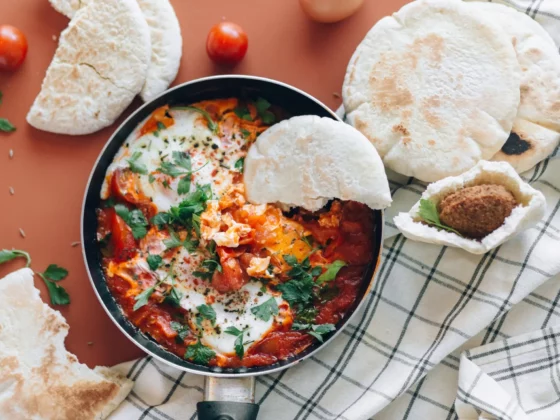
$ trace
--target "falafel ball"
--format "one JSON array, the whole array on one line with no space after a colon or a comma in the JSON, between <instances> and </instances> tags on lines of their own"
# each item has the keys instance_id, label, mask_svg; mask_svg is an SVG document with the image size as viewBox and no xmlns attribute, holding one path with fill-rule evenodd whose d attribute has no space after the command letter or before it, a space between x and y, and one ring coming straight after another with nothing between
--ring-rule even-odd
<instances>
[{"instance_id":1,"label":"falafel ball","mask_svg":"<svg viewBox=\"0 0 560 420\"><path fill-rule=\"evenodd\" d=\"M447 196L439 202L438 209L441 222L457 231L466 237L474 239L481 239L500 227L518 204L513 195L502 185L485 184L465 188Z\"/></svg>"}]
</instances>

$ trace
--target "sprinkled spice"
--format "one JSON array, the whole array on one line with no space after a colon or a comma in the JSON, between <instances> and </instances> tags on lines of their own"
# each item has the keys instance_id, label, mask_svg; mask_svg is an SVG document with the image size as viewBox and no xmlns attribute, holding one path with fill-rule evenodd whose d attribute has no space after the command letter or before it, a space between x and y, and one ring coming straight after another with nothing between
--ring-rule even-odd
<instances>
[{"instance_id":1,"label":"sprinkled spice","mask_svg":"<svg viewBox=\"0 0 560 420\"><path fill-rule=\"evenodd\" d=\"M15 192L14 188L10 186L9 189L10 194L13 195L15 194Z\"/></svg>"}]
</instances>

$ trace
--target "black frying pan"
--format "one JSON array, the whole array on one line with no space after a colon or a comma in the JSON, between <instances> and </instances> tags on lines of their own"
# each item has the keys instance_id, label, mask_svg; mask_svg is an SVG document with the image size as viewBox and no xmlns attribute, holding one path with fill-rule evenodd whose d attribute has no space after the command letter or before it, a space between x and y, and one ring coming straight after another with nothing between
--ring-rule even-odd
<instances>
[{"instance_id":1,"label":"black frying pan","mask_svg":"<svg viewBox=\"0 0 560 420\"><path fill-rule=\"evenodd\" d=\"M138 330L123 314L106 285L101 265L101 256L96 239L97 220L95 210L100 204L100 192L106 171L120 147L134 129L157 108L166 105L186 105L203 100L232 97L245 98L263 97L273 104L282 107L293 116L310 114L340 120L336 114L323 104L306 93L283 83L258 77L229 75L204 78L185 83L170 90L136 110L113 134L102 151L93 169L87 186L83 205L81 230L83 253L91 282L101 303L112 320L131 341L156 359L181 370L206 376L205 402L198 403L199 420L246 420L256 419L258 407L254 402L254 376L275 372L295 365L327 345L347 324L352 315L363 301L374 279L381 257L383 214L380 210L375 212L375 256L365 273L360 292L353 307L339 324L338 329L325 339L323 344L317 342L298 355L270 366L262 367L227 369L196 365L167 351L151 338Z\"/></svg>"}]
</instances>

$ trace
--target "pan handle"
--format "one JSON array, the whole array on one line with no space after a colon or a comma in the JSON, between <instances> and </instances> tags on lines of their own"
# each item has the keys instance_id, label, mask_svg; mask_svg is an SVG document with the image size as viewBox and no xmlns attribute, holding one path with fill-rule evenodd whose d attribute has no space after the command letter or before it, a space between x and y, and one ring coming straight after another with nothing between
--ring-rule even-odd
<instances>
[{"instance_id":1,"label":"pan handle","mask_svg":"<svg viewBox=\"0 0 560 420\"><path fill-rule=\"evenodd\" d=\"M259 405L254 403L255 385L255 381L254 377L233 378L226 378L206 377L205 384L204 401L197 404L198 416L198 420L256 420L259 409Z\"/></svg>"}]
</instances>

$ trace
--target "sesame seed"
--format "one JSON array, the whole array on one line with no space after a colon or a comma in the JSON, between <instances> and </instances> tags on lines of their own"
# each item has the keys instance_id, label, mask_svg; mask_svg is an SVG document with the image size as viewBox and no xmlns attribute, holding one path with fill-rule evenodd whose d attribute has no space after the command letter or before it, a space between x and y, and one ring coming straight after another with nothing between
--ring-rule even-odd
<instances>
[{"instance_id":1,"label":"sesame seed","mask_svg":"<svg viewBox=\"0 0 560 420\"><path fill-rule=\"evenodd\" d=\"M71 243L71 247L76 247L80 245L80 242L78 241L73 242Z\"/></svg>"},{"instance_id":2,"label":"sesame seed","mask_svg":"<svg viewBox=\"0 0 560 420\"><path fill-rule=\"evenodd\" d=\"M19 228L20 235L24 238L26 237L24 230L21 228Z\"/></svg>"},{"instance_id":3,"label":"sesame seed","mask_svg":"<svg viewBox=\"0 0 560 420\"><path fill-rule=\"evenodd\" d=\"M92 346L94 344L92 343L94 342L91 341L87 342L88 347L89 346Z\"/></svg>"},{"instance_id":4,"label":"sesame seed","mask_svg":"<svg viewBox=\"0 0 560 420\"><path fill-rule=\"evenodd\" d=\"M10 149L9 152L9 158L12 159L14 155L13 149Z\"/></svg>"},{"instance_id":5,"label":"sesame seed","mask_svg":"<svg viewBox=\"0 0 560 420\"><path fill-rule=\"evenodd\" d=\"M338 99L341 98L340 94L336 92L334 92L332 93L333 97Z\"/></svg>"},{"instance_id":6,"label":"sesame seed","mask_svg":"<svg viewBox=\"0 0 560 420\"><path fill-rule=\"evenodd\" d=\"M13 187L9 187L9 191L11 195L14 195L15 193L15 191Z\"/></svg>"}]
</instances>

